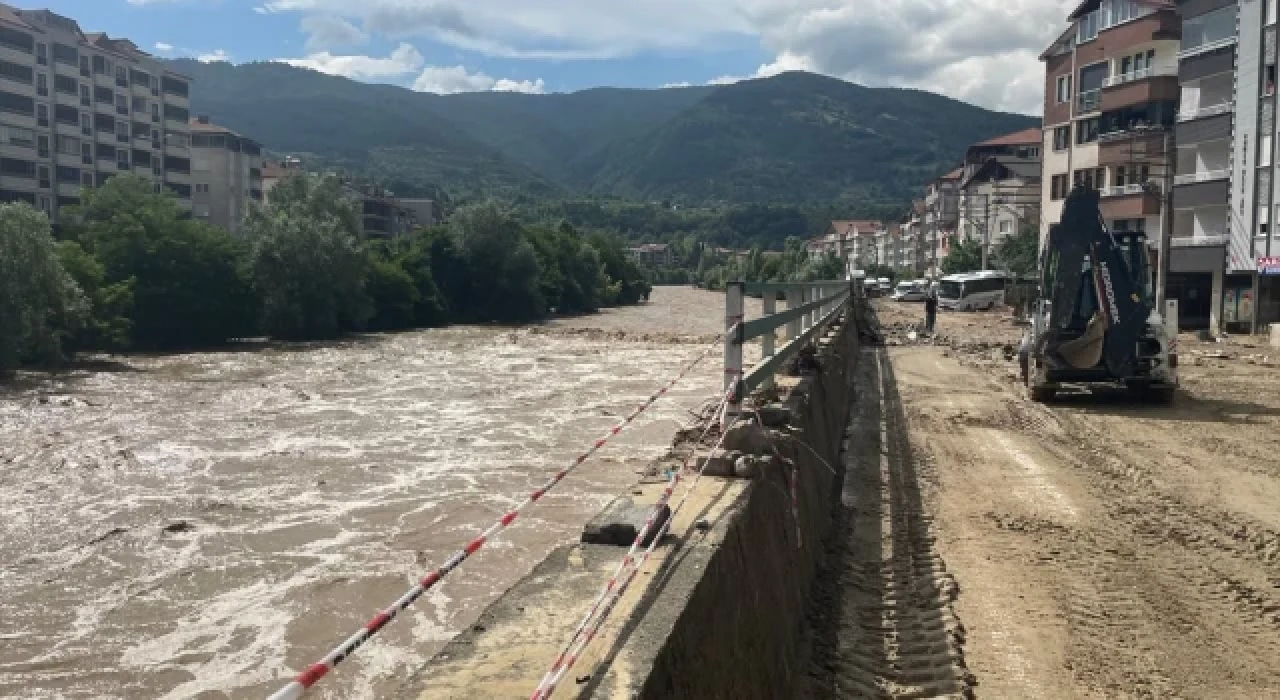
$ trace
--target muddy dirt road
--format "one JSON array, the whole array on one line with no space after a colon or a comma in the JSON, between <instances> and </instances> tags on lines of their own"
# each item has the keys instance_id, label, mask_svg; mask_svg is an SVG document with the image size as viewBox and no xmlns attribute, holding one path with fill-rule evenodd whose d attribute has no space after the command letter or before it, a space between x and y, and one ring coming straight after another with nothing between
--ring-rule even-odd
<instances>
[{"instance_id":1,"label":"muddy dirt road","mask_svg":"<svg viewBox=\"0 0 1280 700\"><path fill-rule=\"evenodd\" d=\"M0 393L0 698L261 698L346 636L553 473L688 363L723 324L723 296L691 289L657 288L650 304L525 328L461 327L355 338L340 343L278 346L257 350L122 358L108 369L53 376L29 375ZM722 375L716 349L694 374L598 455L315 689L317 698L377 698L469 624L483 608L636 478L703 401L718 394Z\"/></svg>"},{"instance_id":2,"label":"muddy dirt road","mask_svg":"<svg viewBox=\"0 0 1280 700\"><path fill-rule=\"evenodd\" d=\"M1131 404L1122 394L1072 395L1048 407L1026 401L1002 346L1018 336L1004 315L942 314L943 345L912 343L903 334L916 312L878 303L890 347L868 349L860 368L862 385L847 461L842 527L830 545L835 556L818 612L815 662L806 698L961 697L1061 700L1084 698L1280 698L1280 409L1280 373L1255 347L1182 342L1185 387L1172 407Z\"/></svg>"}]
</instances>

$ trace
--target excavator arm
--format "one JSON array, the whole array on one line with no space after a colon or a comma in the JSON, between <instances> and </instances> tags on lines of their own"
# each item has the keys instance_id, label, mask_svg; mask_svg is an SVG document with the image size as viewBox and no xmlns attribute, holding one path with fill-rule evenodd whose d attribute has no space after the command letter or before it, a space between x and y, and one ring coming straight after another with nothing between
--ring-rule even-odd
<instances>
[{"instance_id":1,"label":"excavator arm","mask_svg":"<svg viewBox=\"0 0 1280 700\"><path fill-rule=\"evenodd\" d=\"M1125 252L1105 225L1100 212L1098 190L1079 185L1067 197L1060 223L1051 227L1042 258L1042 292L1050 303L1050 313L1046 330L1040 341L1038 355L1047 359L1052 368L1091 369L1104 364L1111 376L1124 377L1131 375L1137 360L1136 344L1152 311L1151 301L1142 293L1143 287Z\"/></svg>"}]
</instances>

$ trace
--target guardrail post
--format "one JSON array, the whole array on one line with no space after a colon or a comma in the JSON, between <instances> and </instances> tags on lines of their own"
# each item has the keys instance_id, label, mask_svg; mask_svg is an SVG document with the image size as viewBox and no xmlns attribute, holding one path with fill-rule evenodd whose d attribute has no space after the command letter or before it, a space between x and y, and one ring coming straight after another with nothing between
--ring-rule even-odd
<instances>
[{"instance_id":1,"label":"guardrail post","mask_svg":"<svg viewBox=\"0 0 1280 700\"><path fill-rule=\"evenodd\" d=\"M743 340L742 323L745 319L744 298L744 282L731 282L726 285L726 305L724 351L724 378L723 391L727 393L732 388L734 392L726 403L721 422L722 428L727 428L739 413L742 396L740 396L743 373Z\"/></svg>"},{"instance_id":2,"label":"guardrail post","mask_svg":"<svg viewBox=\"0 0 1280 700\"><path fill-rule=\"evenodd\" d=\"M802 290L797 286L791 286L786 289L787 303L788 309L794 309L800 306L804 303ZM787 322L787 337L788 341L795 340L801 333L801 320L797 318Z\"/></svg>"},{"instance_id":3,"label":"guardrail post","mask_svg":"<svg viewBox=\"0 0 1280 700\"><path fill-rule=\"evenodd\" d=\"M762 299L762 313L763 317L770 317L776 313L776 304L779 292L773 290L764 292ZM765 361L775 353L776 329L770 331L761 337L762 358L761 361ZM771 376L762 386L769 389L773 384L773 380Z\"/></svg>"}]
</instances>

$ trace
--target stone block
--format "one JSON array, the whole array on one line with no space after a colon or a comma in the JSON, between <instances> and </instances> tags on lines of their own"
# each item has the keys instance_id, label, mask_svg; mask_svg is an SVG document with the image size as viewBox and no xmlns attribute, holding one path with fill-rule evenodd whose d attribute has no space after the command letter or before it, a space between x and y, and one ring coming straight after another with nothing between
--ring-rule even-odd
<instances>
[{"instance_id":1,"label":"stone block","mask_svg":"<svg viewBox=\"0 0 1280 700\"><path fill-rule=\"evenodd\" d=\"M606 509L585 525L581 537L583 543L628 547L634 542L649 515L653 509L653 505L637 505L629 497L621 497L613 501ZM670 516L670 510L667 505L663 505L641 546L648 546L657 532Z\"/></svg>"}]
</instances>

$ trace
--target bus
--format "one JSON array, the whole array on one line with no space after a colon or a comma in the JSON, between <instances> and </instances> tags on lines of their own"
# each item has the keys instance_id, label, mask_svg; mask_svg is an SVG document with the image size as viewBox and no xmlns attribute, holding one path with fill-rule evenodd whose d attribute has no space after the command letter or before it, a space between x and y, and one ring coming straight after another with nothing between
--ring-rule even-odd
<instances>
[{"instance_id":1,"label":"bus","mask_svg":"<svg viewBox=\"0 0 1280 700\"><path fill-rule=\"evenodd\" d=\"M1008 273L996 271L977 272L945 276L938 283L937 292L939 308L963 311L969 310L990 309L1004 305L1006 288L1014 278Z\"/></svg>"}]
</instances>

